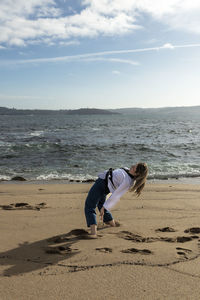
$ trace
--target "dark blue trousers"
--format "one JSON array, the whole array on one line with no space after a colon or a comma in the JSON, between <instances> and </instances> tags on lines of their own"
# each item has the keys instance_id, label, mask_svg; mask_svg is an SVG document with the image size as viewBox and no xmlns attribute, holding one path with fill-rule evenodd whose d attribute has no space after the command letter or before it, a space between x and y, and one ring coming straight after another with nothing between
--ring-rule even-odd
<instances>
[{"instance_id":1,"label":"dark blue trousers","mask_svg":"<svg viewBox=\"0 0 200 300\"><path fill-rule=\"evenodd\" d=\"M94 184L91 188L86 199L85 204L85 215L88 228L89 227L94 224L98 225L97 224L96 217L96 207L98 207L99 212L106 200L106 196L109 192L106 185L105 180L98 178ZM113 218L111 214L108 210L104 209L104 215L103 220L104 222L108 222L112 220Z\"/></svg>"}]
</instances>

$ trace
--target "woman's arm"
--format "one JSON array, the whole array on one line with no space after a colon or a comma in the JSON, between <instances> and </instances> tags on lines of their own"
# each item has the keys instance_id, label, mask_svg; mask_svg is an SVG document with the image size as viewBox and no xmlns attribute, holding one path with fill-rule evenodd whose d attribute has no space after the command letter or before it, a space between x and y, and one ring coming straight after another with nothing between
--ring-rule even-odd
<instances>
[{"instance_id":1,"label":"woman's arm","mask_svg":"<svg viewBox=\"0 0 200 300\"><path fill-rule=\"evenodd\" d=\"M123 194L127 191L128 191L128 190L130 186L129 187L129 183L128 181L124 179L120 185L119 186L106 201L103 206L104 208L109 210L110 209L118 202Z\"/></svg>"}]
</instances>

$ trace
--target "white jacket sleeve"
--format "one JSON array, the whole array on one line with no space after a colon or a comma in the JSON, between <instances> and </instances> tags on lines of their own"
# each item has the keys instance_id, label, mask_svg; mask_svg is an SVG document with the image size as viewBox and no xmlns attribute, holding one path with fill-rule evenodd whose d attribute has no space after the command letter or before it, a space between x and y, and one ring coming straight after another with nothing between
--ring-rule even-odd
<instances>
[{"instance_id":1,"label":"white jacket sleeve","mask_svg":"<svg viewBox=\"0 0 200 300\"><path fill-rule=\"evenodd\" d=\"M105 202L103 206L104 208L109 210L110 209L117 203L125 192L127 192L130 186L128 182L125 180L123 180L123 181L119 186Z\"/></svg>"}]
</instances>

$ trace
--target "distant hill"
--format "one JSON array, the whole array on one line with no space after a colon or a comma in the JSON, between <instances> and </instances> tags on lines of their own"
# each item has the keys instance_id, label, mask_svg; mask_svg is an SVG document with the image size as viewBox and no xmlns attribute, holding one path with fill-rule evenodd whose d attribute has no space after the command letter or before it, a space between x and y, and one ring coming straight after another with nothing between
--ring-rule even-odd
<instances>
[{"instance_id":1,"label":"distant hill","mask_svg":"<svg viewBox=\"0 0 200 300\"><path fill-rule=\"evenodd\" d=\"M93 109L85 108L74 110L38 110L22 109L24 110L18 109L14 109L16 108L10 109L11 108L0 107L0 115L45 115L43 114L49 115L53 114L66 115L104 115L118 114L120 113L108 110L99 109L91 108Z\"/></svg>"},{"instance_id":2,"label":"distant hill","mask_svg":"<svg viewBox=\"0 0 200 300\"><path fill-rule=\"evenodd\" d=\"M13 108L13 109L2 107L0 107L0 115L56 115L54 114L63 115L101 115L122 114L126 114L133 115L137 116L142 114L144 115L159 114L162 116L168 116L166 115L174 116L178 115L185 114L185 113L190 116L200 116L200 106L193 106L187 107L182 106L184 107L174 107L152 108L130 108L112 109L108 109L106 110L102 109L88 108L84 108L73 110L41 110L35 109L37 110L26 109L20 110L22 109L17 109Z\"/></svg>"},{"instance_id":3,"label":"distant hill","mask_svg":"<svg viewBox=\"0 0 200 300\"><path fill-rule=\"evenodd\" d=\"M108 114L106 115L115 114L119 114L118 112L107 110L99 109L95 109L81 108L83 109L71 110L64 111L68 113L66 114L73 115L77 114L80 115L87 115L94 114L92 115L96 114L94 115L101 114Z\"/></svg>"},{"instance_id":4,"label":"distant hill","mask_svg":"<svg viewBox=\"0 0 200 300\"><path fill-rule=\"evenodd\" d=\"M193 115L199 115L200 117L200 106L184 106L182 107L171 107L153 108L128 108L114 109L110 109L110 111L117 112L121 114L126 114L137 115L142 113L145 114L157 113L158 114L165 115L169 114L171 115L175 115L183 113L187 113Z\"/></svg>"}]
</instances>

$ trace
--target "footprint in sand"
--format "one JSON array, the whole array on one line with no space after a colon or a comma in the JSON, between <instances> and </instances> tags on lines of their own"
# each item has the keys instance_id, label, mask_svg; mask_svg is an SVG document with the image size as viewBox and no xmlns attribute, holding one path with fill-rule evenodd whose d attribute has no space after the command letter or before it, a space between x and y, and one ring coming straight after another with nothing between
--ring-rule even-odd
<instances>
[{"instance_id":1,"label":"footprint in sand","mask_svg":"<svg viewBox=\"0 0 200 300\"><path fill-rule=\"evenodd\" d=\"M157 240L157 238L149 237L146 238L141 236L128 231L121 231L116 235L120 238L122 238L126 240L130 240L134 242L142 243L146 242L144 243L149 243L153 242Z\"/></svg>"},{"instance_id":2,"label":"footprint in sand","mask_svg":"<svg viewBox=\"0 0 200 300\"><path fill-rule=\"evenodd\" d=\"M70 247L66 246L60 246L58 247L50 247L45 250L46 253L49 254L63 254L61 255L70 254L77 253L78 251L78 249L77 248L71 249Z\"/></svg>"},{"instance_id":3,"label":"footprint in sand","mask_svg":"<svg viewBox=\"0 0 200 300\"><path fill-rule=\"evenodd\" d=\"M48 254L60 254L64 255L69 254L73 255L80 252L79 249L75 248L73 249L70 247L72 243L74 243L78 240L83 239L88 237L89 235L87 231L83 229L74 229L67 233L62 235L55 236L46 240L50 244L54 243L55 244L62 244L67 242L69 244L65 245L61 245L56 247L54 246L50 246L45 249L45 252Z\"/></svg>"},{"instance_id":4,"label":"footprint in sand","mask_svg":"<svg viewBox=\"0 0 200 300\"><path fill-rule=\"evenodd\" d=\"M129 248L131 249L127 249L120 251L123 253L130 253L134 254L138 253L146 255L152 254L153 252L148 249L143 249Z\"/></svg>"},{"instance_id":5,"label":"footprint in sand","mask_svg":"<svg viewBox=\"0 0 200 300\"><path fill-rule=\"evenodd\" d=\"M193 233L197 234L200 233L200 227L194 227L187 229L183 232L188 233L190 233L195 234Z\"/></svg>"},{"instance_id":6,"label":"footprint in sand","mask_svg":"<svg viewBox=\"0 0 200 300\"><path fill-rule=\"evenodd\" d=\"M119 231L121 232L117 233L118 237L122 238L126 240L130 240L134 242L145 243L149 243L159 241L167 242L172 243L179 242L177 243L182 243L186 242L191 241L194 239L198 239L200 237L196 235L190 236L180 236L172 238L170 237L143 237L141 236L128 231Z\"/></svg>"},{"instance_id":7,"label":"footprint in sand","mask_svg":"<svg viewBox=\"0 0 200 300\"><path fill-rule=\"evenodd\" d=\"M175 248L178 250L179 250L183 251L187 253L191 253L192 251L192 250L184 248L178 247Z\"/></svg>"},{"instance_id":8,"label":"footprint in sand","mask_svg":"<svg viewBox=\"0 0 200 300\"><path fill-rule=\"evenodd\" d=\"M48 241L46 242L51 243L58 243L56 244L67 242L71 240L78 239L83 239L88 237L89 235L87 231L83 229L74 229L67 233L62 235L55 236L46 240Z\"/></svg>"},{"instance_id":9,"label":"footprint in sand","mask_svg":"<svg viewBox=\"0 0 200 300\"><path fill-rule=\"evenodd\" d=\"M45 202L34 205L33 206L28 204L29 203L18 202L20 203L14 203L7 205L0 205L0 208L4 210L39 210L43 208L47 208L45 207L46 203Z\"/></svg>"},{"instance_id":10,"label":"footprint in sand","mask_svg":"<svg viewBox=\"0 0 200 300\"><path fill-rule=\"evenodd\" d=\"M200 237L196 236L191 236L189 237L183 236L181 237L177 237L176 240L177 242L182 243L186 242L191 241L194 239L198 239Z\"/></svg>"},{"instance_id":11,"label":"footprint in sand","mask_svg":"<svg viewBox=\"0 0 200 300\"><path fill-rule=\"evenodd\" d=\"M178 255L183 257L187 259L188 259L188 258L187 254L191 254L192 252L192 250L184 248L178 247L176 247L176 250L178 250L177 253Z\"/></svg>"},{"instance_id":12,"label":"footprint in sand","mask_svg":"<svg viewBox=\"0 0 200 300\"><path fill-rule=\"evenodd\" d=\"M96 250L104 253L111 253L112 251L112 249L107 247L102 247L104 248L96 248Z\"/></svg>"},{"instance_id":13,"label":"footprint in sand","mask_svg":"<svg viewBox=\"0 0 200 300\"><path fill-rule=\"evenodd\" d=\"M51 243L59 244L67 242L73 242L73 243L79 240L94 240L86 230L82 229L75 229L65 234L52 237L48 239L47 240L48 243L53 244ZM103 236L98 234L97 237L98 238L102 237Z\"/></svg>"},{"instance_id":14,"label":"footprint in sand","mask_svg":"<svg viewBox=\"0 0 200 300\"><path fill-rule=\"evenodd\" d=\"M165 227L163 228L159 228L154 231L159 232L174 232L177 231L172 228L170 227Z\"/></svg>"},{"instance_id":15,"label":"footprint in sand","mask_svg":"<svg viewBox=\"0 0 200 300\"><path fill-rule=\"evenodd\" d=\"M158 240L167 242L172 243L176 243L174 242L180 243L184 243L190 241L194 240L192 239L199 238L195 236L188 237L184 236L178 236L180 237L170 238L166 237L162 237L158 238Z\"/></svg>"}]
</instances>

